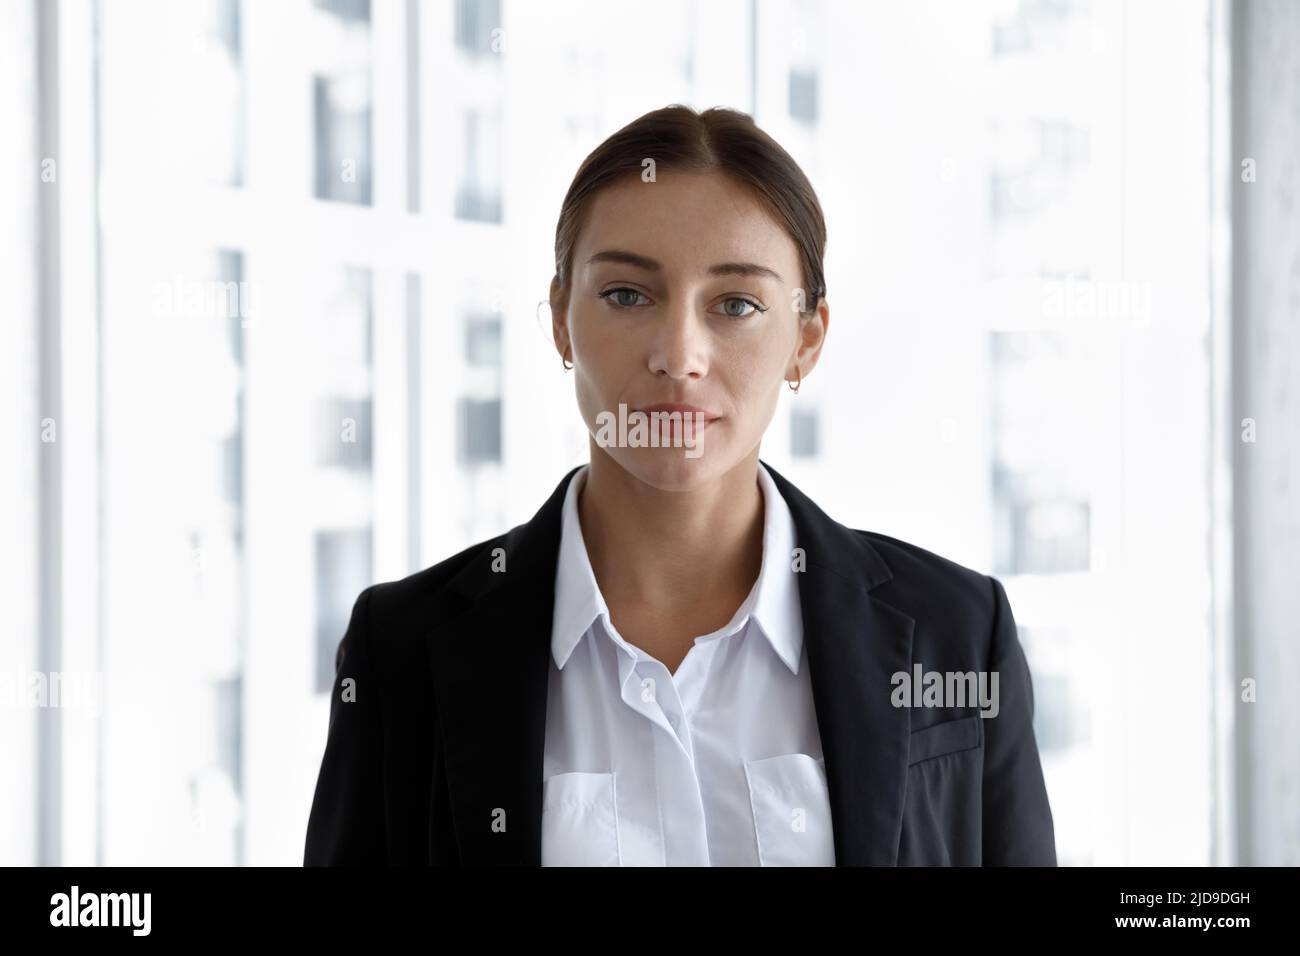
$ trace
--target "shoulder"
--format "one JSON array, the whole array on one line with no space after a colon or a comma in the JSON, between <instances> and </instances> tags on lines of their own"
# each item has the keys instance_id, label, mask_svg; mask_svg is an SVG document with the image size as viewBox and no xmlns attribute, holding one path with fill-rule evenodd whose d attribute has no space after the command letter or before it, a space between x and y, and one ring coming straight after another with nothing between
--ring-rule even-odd
<instances>
[{"instance_id":1,"label":"shoulder","mask_svg":"<svg viewBox=\"0 0 1300 956\"><path fill-rule=\"evenodd\" d=\"M993 595L990 575L967 566L911 542L872 531L853 529L877 552L890 568L893 578L886 586L893 585L895 591L908 595L914 591L928 600L940 600L966 606L971 610L993 611Z\"/></svg>"},{"instance_id":2,"label":"shoulder","mask_svg":"<svg viewBox=\"0 0 1300 956\"><path fill-rule=\"evenodd\" d=\"M468 604L466 599L449 586L454 578L477 560L489 561L495 548L504 545L508 532L475 543L433 565L399 579L372 584L361 592L356 601L357 613L363 613L371 645L391 652L403 650L413 644L418 651L421 639L434 623L456 613Z\"/></svg>"},{"instance_id":3,"label":"shoulder","mask_svg":"<svg viewBox=\"0 0 1300 956\"><path fill-rule=\"evenodd\" d=\"M390 610L400 610L427 599L429 595L442 593L453 578L473 562L476 558L490 556L494 548L503 544L508 534L500 535L474 543L453 555L419 571L414 572L400 579L374 584L368 590L373 592L372 603Z\"/></svg>"},{"instance_id":4,"label":"shoulder","mask_svg":"<svg viewBox=\"0 0 1300 956\"><path fill-rule=\"evenodd\" d=\"M989 621L997 609L997 583L988 575L911 542L875 531L853 527L835 519L799 488L765 462L761 462L785 496L795 521L811 529L811 539L819 542L829 554L821 554L819 563L838 574L853 577L876 599L918 620Z\"/></svg>"},{"instance_id":5,"label":"shoulder","mask_svg":"<svg viewBox=\"0 0 1300 956\"><path fill-rule=\"evenodd\" d=\"M872 591L872 595L915 619L917 640L938 639L966 643L973 649L987 651L1006 599L1001 585L994 577L907 541L872 531L853 529L880 557L890 569L891 578Z\"/></svg>"}]
</instances>

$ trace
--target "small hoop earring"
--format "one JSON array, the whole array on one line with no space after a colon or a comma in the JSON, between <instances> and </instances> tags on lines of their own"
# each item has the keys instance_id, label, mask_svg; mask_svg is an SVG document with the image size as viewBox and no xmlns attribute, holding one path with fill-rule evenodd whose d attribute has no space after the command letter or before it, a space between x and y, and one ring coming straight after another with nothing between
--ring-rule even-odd
<instances>
[{"instance_id":1,"label":"small hoop earring","mask_svg":"<svg viewBox=\"0 0 1300 956\"><path fill-rule=\"evenodd\" d=\"M796 366L799 377L795 385L791 386L787 379L787 387L790 387L792 391L796 394L798 393L801 382L801 370Z\"/></svg>"},{"instance_id":2,"label":"small hoop earring","mask_svg":"<svg viewBox=\"0 0 1300 956\"><path fill-rule=\"evenodd\" d=\"M574 367L574 363L568 361L568 357L570 350L569 346L566 346L564 353L562 356L562 364L566 372Z\"/></svg>"}]
</instances>

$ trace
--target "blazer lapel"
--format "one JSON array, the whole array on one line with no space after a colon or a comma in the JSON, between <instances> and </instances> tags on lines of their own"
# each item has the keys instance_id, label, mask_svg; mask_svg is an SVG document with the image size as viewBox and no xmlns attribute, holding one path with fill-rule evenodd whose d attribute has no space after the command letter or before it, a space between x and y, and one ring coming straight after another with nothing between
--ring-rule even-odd
<instances>
[{"instance_id":1,"label":"blazer lapel","mask_svg":"<svg viewBox=\"0 0 1300 956\"><path fill-rule=\"evenodd\" d=\"M889 568L863 535L835 521L768 464L767 468L790 507L796 528L796 546L803 550L807 568L799 574L799 591L810 675L827 776L837 866L893 866L897 864L906 791L911 710L891 706L892 673L910 672L915 619L871 595L870 591L892 578Z\"/></svg>"},{"instance_id":2,"label":"blazer lapel","mask_svg":"<svg viewBox=\"0 0 1300 956\"><path fill-rule=\"evenodd\" d=\"M449 581L449 587L471 603L462 613L435 629L428 641L455 830L464 865L540 865L543 760L554 591L564 495L577 466L568 473L533 518L509 531L502 544L505 571L493 570L496 557L489 549L469 563Z\"/></svg>"},{"instance_id":3,"label":"blazer lapel","mask_svg":"<svg viewBox=\"0 0 1300 956\"><path fill-rule=\"evenodd\" d=\"M468 603L460 613L434 629L428 640L455 829L463 862L468 865L540 865L542 783L551 629L563 499L576 467L568 472L533 518L511 530L503 541L505 571L494 571L491 551L477 557L453 577L448 585ZM790 507L806 565L799 578L805 644L827 776L837 865L896 865L905 799L911 711L890 705L891 674L910 671L914 619L869 594L893 575L865 537L833 520L764 461Z\"/></svg>"}]
</instances>

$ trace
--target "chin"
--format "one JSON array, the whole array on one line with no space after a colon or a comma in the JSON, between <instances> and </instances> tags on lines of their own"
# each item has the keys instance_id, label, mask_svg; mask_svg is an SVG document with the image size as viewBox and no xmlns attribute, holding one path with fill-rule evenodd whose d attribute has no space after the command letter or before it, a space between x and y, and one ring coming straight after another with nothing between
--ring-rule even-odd
<instances>
[{"instance_id":1,"label":"chin","mask_svg":"<svg viewBox=\"0 0 1300 956\"><path fill-rule=\"evenodd\" d=\"M723 459L721 447L712 447L706 440L699 449L688 449L684 447L651 447L607 449L611 455L627 472L646 484L664 491L689 491L708 483L726 473L736 463ZM688 452L701 451L698 457L687 457Z\"/></svg>"}]
</instances>

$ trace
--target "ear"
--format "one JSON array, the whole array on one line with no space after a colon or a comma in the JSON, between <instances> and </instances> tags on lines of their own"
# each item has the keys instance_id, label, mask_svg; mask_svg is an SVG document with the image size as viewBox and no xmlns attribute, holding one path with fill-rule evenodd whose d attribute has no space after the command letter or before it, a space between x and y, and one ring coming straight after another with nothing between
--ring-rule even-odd
<instances>
[{"instance_id":1,"label":"ear","mask_svg":"<svg viewBox=\"0 0 1300 956\"><path fill-rule=\"evenodd\" d=\"M829 325L829 305L824 297L819 299L813 312L798 315L798 340L796 348L786 369L786 377L792 381L800 374L805 380L815 367L819 359Z\"/></svg>"},{"instance_id":2,"label":"ear","mask_svg":"<svg viewBox=\"0 0 1300 956\"><path fill-rule=\"evenodd\" d=\"M567 320L568 290L560 287L558 275L551 279L549 294L549 300L552 322L552 333L553 341L558 352L563 357L571 344L570 341Z\"/></svg>"}]
</instances>

